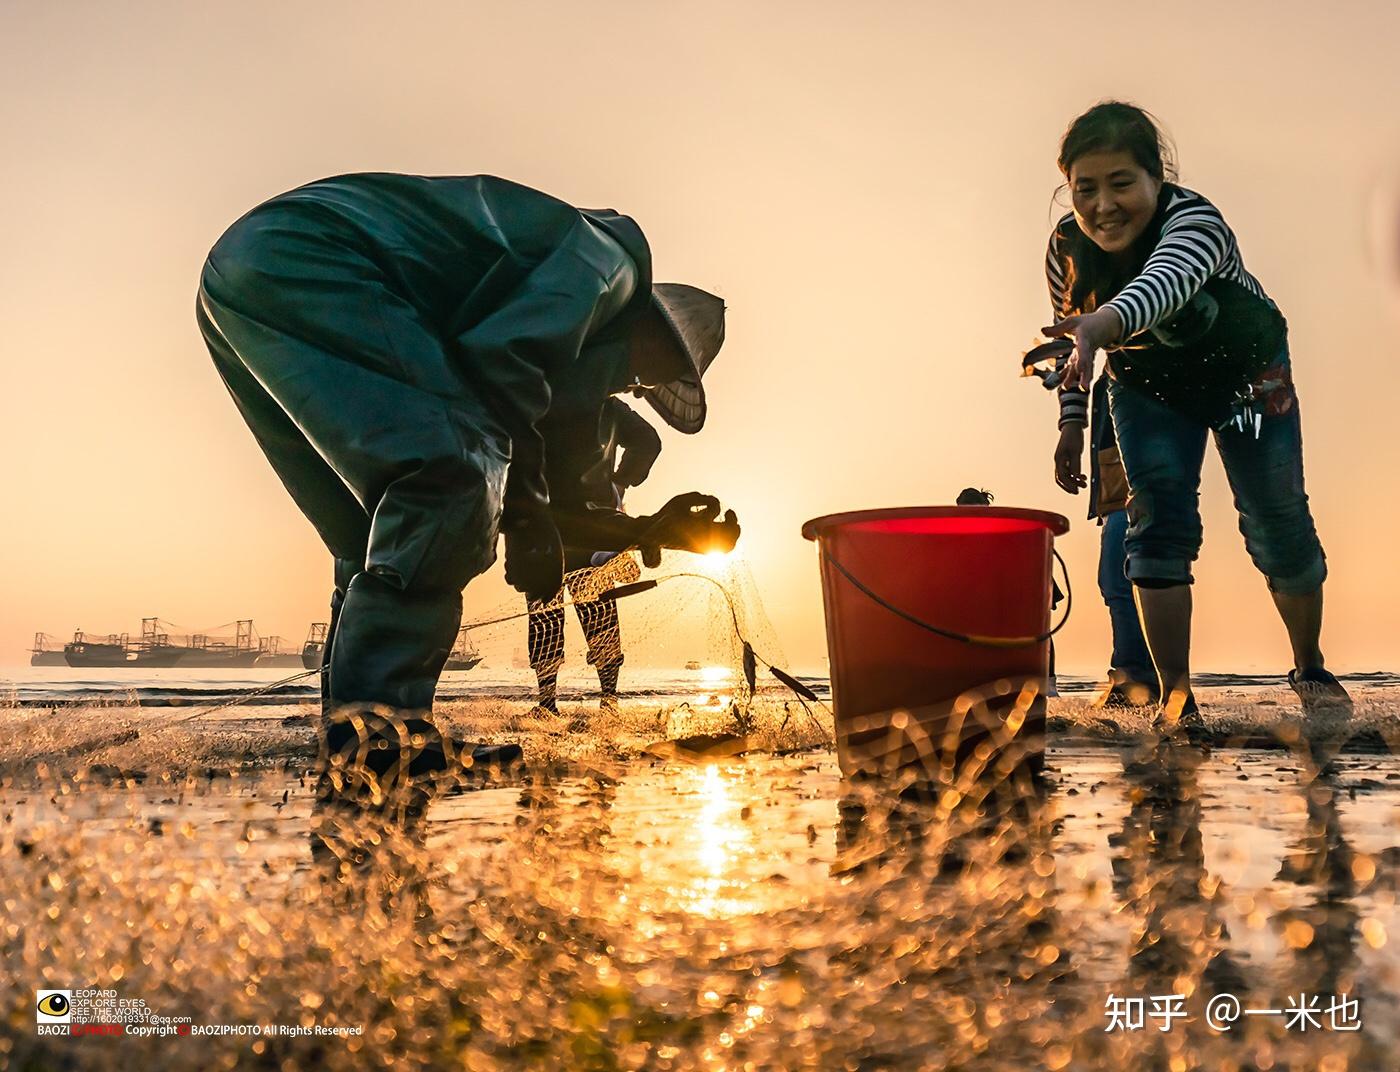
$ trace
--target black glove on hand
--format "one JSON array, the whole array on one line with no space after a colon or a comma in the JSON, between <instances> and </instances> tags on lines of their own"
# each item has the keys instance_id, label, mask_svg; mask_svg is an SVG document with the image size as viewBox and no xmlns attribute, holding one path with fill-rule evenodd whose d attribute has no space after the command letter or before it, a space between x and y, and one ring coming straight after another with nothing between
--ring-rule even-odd
<instances>
[{"instance_id":1,"label":"black glove on hand","mask_svg":"<svg viewBox=\"0 0 1400 1072\"><path fill-rule=\"evenodd\" d=\"M663 547L702 553L732 550L741 532L734 510L728 510L720 520L720 504L717 498L696 492L676 496L650 517L640 544L645 565L653 569L660 564L660 551Z\"/></svg>"},{"instance_id":2,"label":"black glove on hand","mask_svg":"<svg viewBox=\"0 0 1400 1072\"><path fill-rule=\"evenodd\" d=\"M558 596L563 580L563 547L557 528L546 508L531 508L507 517L502 527L506 542L505 575L508 583L529 599L547 602Z\"/></svg>"}]
</instances>

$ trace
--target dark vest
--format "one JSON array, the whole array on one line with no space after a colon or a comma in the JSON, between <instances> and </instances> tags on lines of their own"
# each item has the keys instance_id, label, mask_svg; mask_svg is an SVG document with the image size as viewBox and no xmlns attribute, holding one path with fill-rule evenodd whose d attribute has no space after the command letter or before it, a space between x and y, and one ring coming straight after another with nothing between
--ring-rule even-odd
<instances>
[{"instance_id":1,"label":"dark vest","mask_svg":"<svg viewBox=\"0 0 1400 1072\"><path fill-rule=\"evenodd\" d=\"M1228 421L1237 395L1281 356L1287 341L1287 323L1277 308L1236 282L1216 277L1208 280L1174 316L1135 337L1107 358L1113 377L1213 429Z\"/></svg>"}]
</instances>

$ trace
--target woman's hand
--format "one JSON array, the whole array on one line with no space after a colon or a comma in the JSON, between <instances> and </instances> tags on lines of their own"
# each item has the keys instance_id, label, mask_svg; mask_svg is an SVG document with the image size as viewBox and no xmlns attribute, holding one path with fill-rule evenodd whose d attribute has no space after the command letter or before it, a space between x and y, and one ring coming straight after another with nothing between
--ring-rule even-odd
<instances>
[{"instance_id":1,"label":"woman's hand","mask_svg":"<svg viewBox=\"0 0 1400 1072\"><path fill-rule=\"evenodd\" d=\"M1049 337L1074 337L1075 348L1068 361L1062 383L1063 389L1090 391L1095 374L1097 351L1118 342L1122 329L1122 323L1117 312L1109 305L1090 314L1069 316L1041 331Z\"/></svg>"},{"instance_id":2,"label":"woman's hand","mask_svg":"<svg viewBox=\"0 0 1400 1072\"><path fill-rule=\"evenodd\" d=\"M1087 483L1082 464L1084 445L1084 429L1081 425L1067 424L1061 428L1059 441L1054 454L1055 478L1057 485L1070 494L1077 494Z\"/></svg>"}]
</instances>

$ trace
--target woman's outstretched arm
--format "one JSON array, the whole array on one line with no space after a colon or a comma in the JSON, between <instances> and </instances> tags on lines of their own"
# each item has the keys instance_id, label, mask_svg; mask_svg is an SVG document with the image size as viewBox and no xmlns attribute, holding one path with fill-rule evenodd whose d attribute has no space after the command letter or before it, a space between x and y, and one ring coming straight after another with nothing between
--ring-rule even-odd
<instances>
[{"instance_id":1,"label":"woman's outstretched arm","mask_svg":"<svg viewBox=\"0 0 1400 1072\"><path fill-rule=\"evenodd\" d=\"M1164 321L1180 310L1203 285L1225 265L1235 247L1235 239L1217 209L1202 199L1196 204L1187 206L1168 216L1159 239L1140 273L1122 288L1116 296L1103 305L1118 312L1123 325L1122 338L1128 339Z\"/></svg>"}]
</instances>

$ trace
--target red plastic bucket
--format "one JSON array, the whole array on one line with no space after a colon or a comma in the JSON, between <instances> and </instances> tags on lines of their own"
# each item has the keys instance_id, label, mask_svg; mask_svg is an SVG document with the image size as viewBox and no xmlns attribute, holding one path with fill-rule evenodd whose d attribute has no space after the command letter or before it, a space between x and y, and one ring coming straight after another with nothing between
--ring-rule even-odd
<instances>
[{"instance_id":1,"label":"red plastic bucket","mask_svg":"<svg viewBox=\"0 0 1400 1072\"><path fill-rule=\"evenodd\" d=\"M1034 510L986 507L922 507L842 513L807 521L801 532L819 546L839 759L846 774L919 765L949 772L974 751L985 764L1012 738L1034 767L1043 748L1044 690L1048 672L1053 537L1068 532L1069 522L1061 515Z\"/></svg>"}]
</instances>

